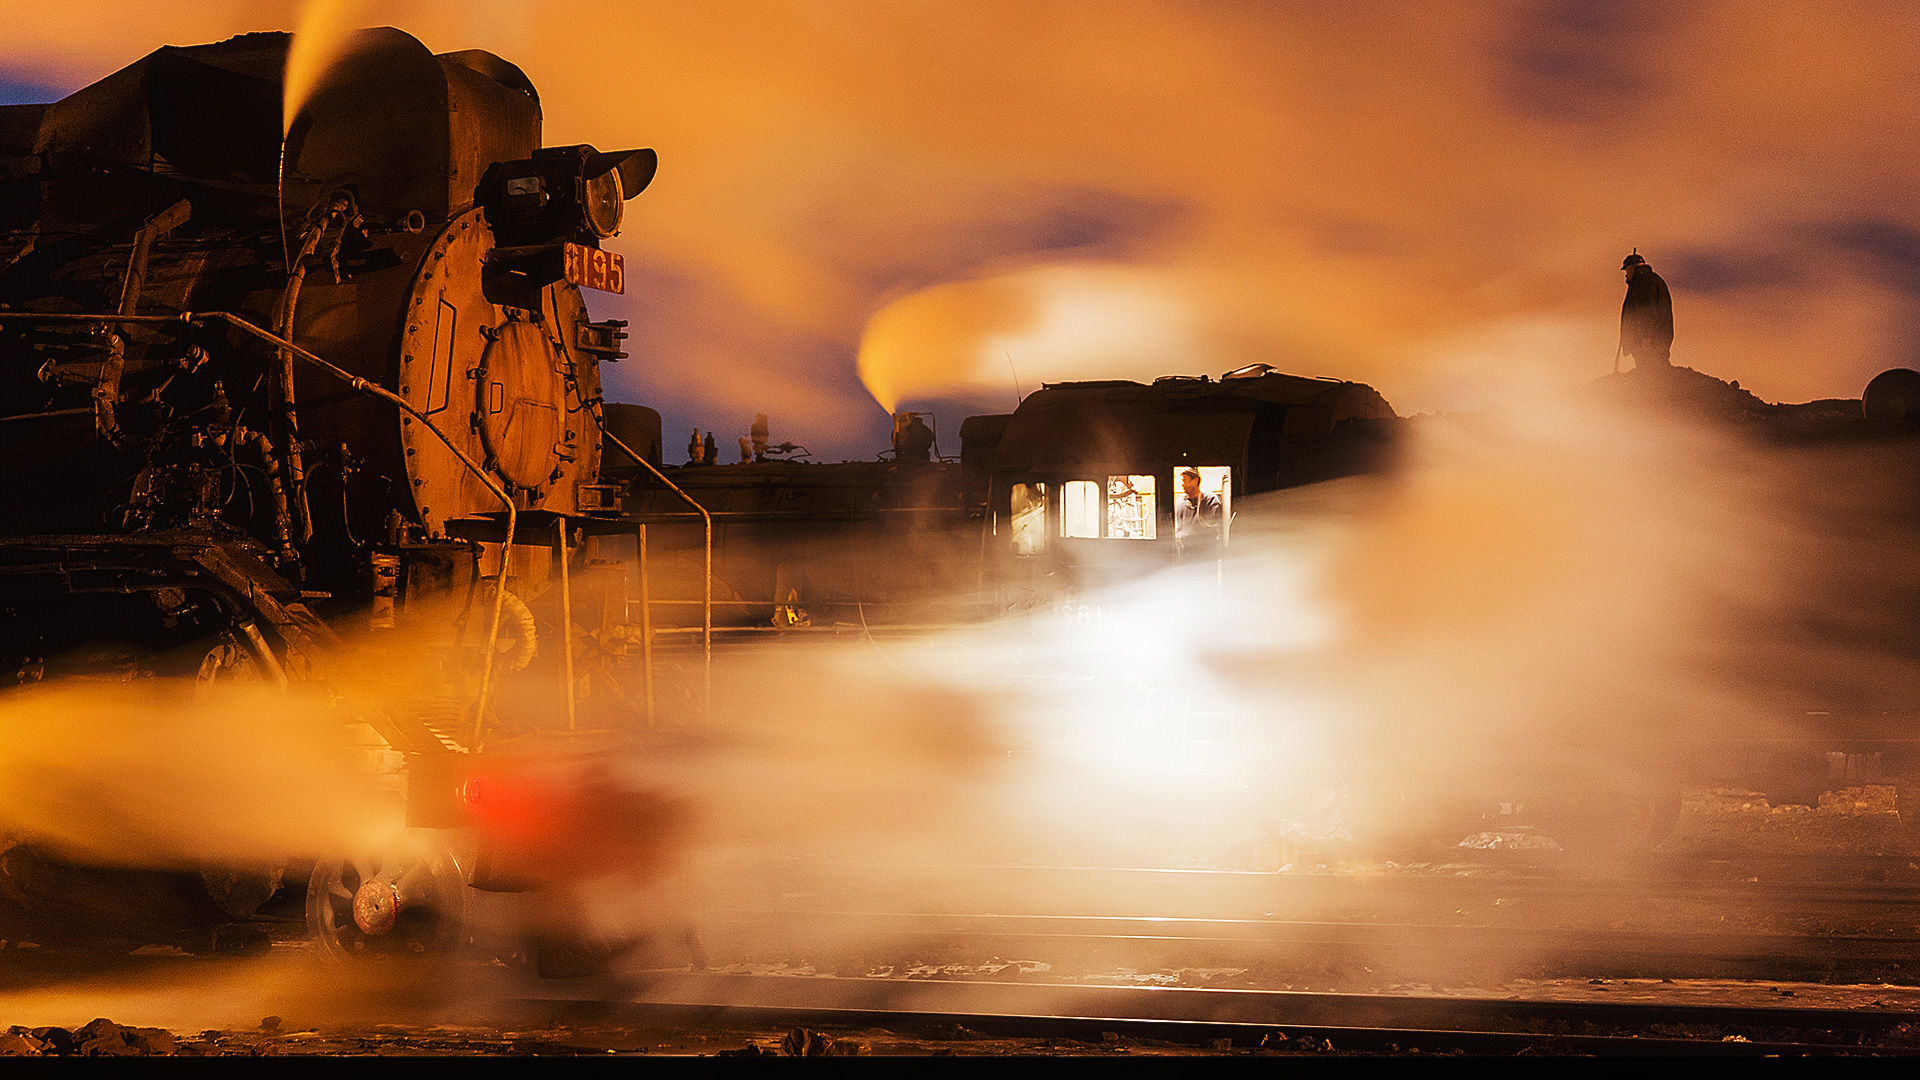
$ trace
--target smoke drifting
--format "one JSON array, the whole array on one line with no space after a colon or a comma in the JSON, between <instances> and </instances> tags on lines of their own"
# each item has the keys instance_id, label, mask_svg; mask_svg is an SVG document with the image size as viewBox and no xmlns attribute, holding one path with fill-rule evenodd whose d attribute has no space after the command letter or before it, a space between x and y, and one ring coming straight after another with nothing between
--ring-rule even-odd
<instances>
[{"instance_id":1,"label":"smoke drifting","mask_svg":"<svg viewBox=\"0 0 1920 1080\"><path fill-rule=\"evenodd\" d=\"M1146 372L1176 356L1211 368L1187 326L1192 308L1179 298L1178 284L1135 268L1111 265L1051 266L984 280L943 284L914 293L880 311L869 324L857 359L861 379L882 407L892 412L905 398L964 397L996 384L1027 390L1039 384L1021 380L1019 364L1026 361L1031 375L1050 379L1111 377L1113 370Z\"/></svg>"},{"instance_id":2,"label":"smoke drifting","mask_svg":"<svg viewBox=\"0 0 1920 1080\"><path fill-rule=\"evenodd\" d=\"M1911 359L1920 310L1914 285L1916 151L1915 12L1898 5L1590 5L1530 0L1475 6L1200 5L1130 0L1089 19L1078 5L981 2L965 10L887 3L687 5L554 0L477 5L395 4L379 14L439 51L487 47L523 67L543 93L548 142L656 146L663 168L617 240L635 285L625 298L593 297L595 314L633 320L635 361L609 370L610 390L663 408L670 432L694 425L729 435L771 404L780 430L822 453L865 455L887 443L877 398L913 402L937 394L1004 409L1009 351L1023 381L1226 369L1250 361L1375 384L1402 413L1476 408L1500 397L1517 370L1572 384L1608 370L1622 286L1613 268L1636 245L1676 291L1679 362L1737 379L1769 401L1856 395L1873 372ZM168 41L183 44L296 25L306 7L290 2L165 10L9 4L0 70L44 85L79 86ZM1067 344L1034 328L1087 309L1088 300L1159 348ZM1482 359L1530 341L1525 367Z\"/></svg>"},{"instance_id":3,"label":"smoke drifting","mask_svg":"<svg viewBox=\"0 0 1920 1080\"><path fill-rule=\"evenodd\" d=\"M1713 749L1805 733L1808 712L1905 706L1920 686L1920 641L1910 623L1920 571L1913 489L1920 454L1879 445L1799 449L1693 412L1662 387L1697 375L1607 378L1577 394L1472 416L1413 421L1401 470L1240 500L1225 568L1183 566L1031 608L975 630L902 640L791 642L729 656L717 673L714 718L672 736L586 754L504 744L497 758L552 781L542 831L518 836L542 885L480 918L489 943L545 934L593 941L634 967L685 965L687 926L723 940L732 922L770 941L806 920L807 899L784 900L797 878L835 900L878 895L908 911L939 911L944 898L901 883L900 865L1058 864L1274 869L1286 849L1363 869L1419 840L1430 859L1470 832L1481 807L1543 798L1554 813L1539 822L1576 870L1650 851L1622 826L1646 787L1692 783ZM186 689L77 682L13 693L0 703L0 828L43 835L88 858L143 867L378 848L395 823L369 769L329 736L339 716L276 696L195 697ZM245 1014L252 1002L290 996L273 967L184 1010L121 993L154 1017ZM420 673L378 666L342 674L350 692L404 704ZM388 1009L391 999L346 978L302 1010ZM407 1008L495 990L423 982ZM423 642L385 636L387 658L429 653Z\"/></svg>"},{"instance_id":4,"label":"smoke drifting","mask_svg":"<svg viewBox=\"0 0 1920 1080\"><path fill-rule=\"evenodd\" d=\"M1287 837L1319 842L1321 858L1399 858L1411 833L1430 859L1474 830L1478 813L1501 802L1543 804L1551 816L1531 819L1579 865L1652 850L1625 826L1652 794L1716 782L1726 753L1815 734L1828 715L1906 708L1920 688L1920 643L1910 625L1920 561L1910 485L1920 460L1887 445L1801 448L1694 411L1650 373L1603 380L1577 393L1472 416L1414 421L1403 467L1392 477L1345 480L1240 500L1226 567L1181 567L1043 602L980 629L925 638L780 647L722 667L718 718L702 739L633 773L692 808L689 865L728 864L723 891L773 889L793 858L831 857L879 864L988 862L1255 867ZM686 901L689 911L731 906L713 896Z\"/></svg>"}]
</instances>

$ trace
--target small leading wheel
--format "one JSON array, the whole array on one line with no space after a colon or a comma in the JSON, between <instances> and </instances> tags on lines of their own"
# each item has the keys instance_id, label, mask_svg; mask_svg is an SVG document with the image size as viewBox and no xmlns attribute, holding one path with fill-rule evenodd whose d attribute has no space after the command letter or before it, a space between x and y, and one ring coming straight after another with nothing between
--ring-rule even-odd
<instances>
[{"instance_id":1,"label":"small leading wheel","mask_svg":"<svg viewBox=\"0 0 1920 1080\"><path fill-rule=\"evenodd\" d=\"M409 837L377 855L325 860L316 865L307 887L306 914L309 936L322 954L335 961L380 956L440 958L464 944L469 932L463 867L445 844L426 837Z\"/></svg>"}]
</instances>

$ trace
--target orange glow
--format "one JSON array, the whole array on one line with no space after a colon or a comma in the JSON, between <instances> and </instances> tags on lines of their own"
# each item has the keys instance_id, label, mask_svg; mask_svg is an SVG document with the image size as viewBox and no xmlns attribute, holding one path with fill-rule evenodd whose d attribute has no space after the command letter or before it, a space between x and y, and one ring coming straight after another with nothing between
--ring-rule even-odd
<instances>
[{"instance_id":1,"label":"orange glow","mask_svg":"<svg viewBox=\"0 0 1920 1080\"><path fill-rule=\"evenodd\" d=\"M1700 4L1682 8L1518 2L1477 5L1199 5L1123 0L1090 19L1080 4L981 2L956 8L875 1L635 5L598 0L442 5L412 0L379 13L436 49L490 48L523 67L543 93L548 142L656 146L663 168L613 247L628 259L629 295L595 300L597 315L634 319L638 361L609 374L615 395L657 402L727 434L776 401L789 436L820 448L869 427L884 446L884 406L940 394L1005 409L1011 377L992 344L1021 338L1051 310L1032 283L1118 269L1150 284L1166 315L1117 306L1168 344L1092 355L1037 347L1014 358L1023 383L1080 376L1137 377L1252 362L1373 383L1404 413L1479 407L1523 384L1575 382L1610 371L1620 297L1619 258L1637 245L1675 290L1678 362L1739 381L1769 401L1855 395L1876 370L1912 360L1920 218L1909 197L1920 178L1915 9L1899 5ZM292 1L168 9L11 5L0 70L70 89L157 47L297 24L304 9Z\"/></svg>"}]
</instances>

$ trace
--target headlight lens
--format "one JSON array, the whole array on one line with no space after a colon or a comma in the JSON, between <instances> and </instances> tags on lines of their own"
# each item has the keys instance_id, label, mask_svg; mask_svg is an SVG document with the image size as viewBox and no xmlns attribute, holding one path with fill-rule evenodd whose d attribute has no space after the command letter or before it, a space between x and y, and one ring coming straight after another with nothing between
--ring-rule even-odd
<instances>
[{"instance_id":1,"label":"headlight lens","mask_svg":"<svg viewBox=\"0 0 1920 1080\"><path fill-rule=\"evenodd\" d=\"M622 221L624 194L619 171L616 167L585 181L583 207L586 226L596 236L604 239L616 234Z\"/></svg>"}]
</instances>

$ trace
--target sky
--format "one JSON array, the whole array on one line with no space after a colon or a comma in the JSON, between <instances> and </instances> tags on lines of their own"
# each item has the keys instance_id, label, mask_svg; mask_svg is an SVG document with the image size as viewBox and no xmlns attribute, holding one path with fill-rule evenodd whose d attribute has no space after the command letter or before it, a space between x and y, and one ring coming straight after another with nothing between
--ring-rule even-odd
<instances>
[{"instance_id":1,"label":"sky","mask_svg":"<svg viewBox=\"0 0 1920 1080\"><path fill-rule=\"evenodd\" d=\"M670 461L695 425L730 447L759 411L771 414L773 440L803 443L823 458L866 457L886 447L886 407L934 410L946 453L965 414L1006 410L1045 381L1217 373L1248 363L1371 383L1404 415L1466 410L1600 377L1613 369L1624 256L1636 248L1670 284L1677 314L1673 359L1779 401L1856 397L1875 372L1920 360L1920 6L1890 2L1769 3L1561 2L1346 4L1180 0L827 0L619 3L608 0L397 0L375 6L330 0L349 19L400 26L437 51L485 47L522 66L542 92L547 142L656 147L661 169L610 246L628 261L627 295L589 297L595 317L630 320L633 356L605 373L609 397L652 404L665 414ZM299 25L305 4L295 1L59 5L0 0L0 102L51 100L161 47Z\"/></svg>"}]
</instances>

